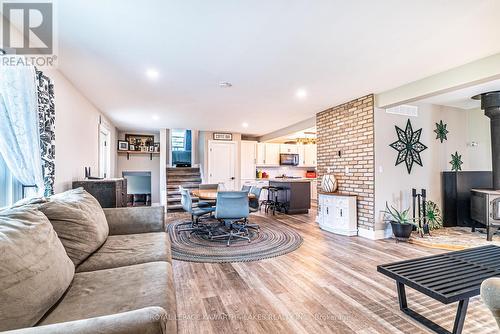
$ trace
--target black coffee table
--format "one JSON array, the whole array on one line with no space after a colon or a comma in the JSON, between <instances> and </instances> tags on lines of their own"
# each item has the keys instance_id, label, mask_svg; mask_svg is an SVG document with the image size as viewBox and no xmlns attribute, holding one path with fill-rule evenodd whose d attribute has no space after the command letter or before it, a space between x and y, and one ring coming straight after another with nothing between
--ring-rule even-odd
<instances>
[{"instance_id":1,"label":"black coffee table","mask_svg":"<svg viewBox=\"0 0 500 334\"><path fill-rule=\"evenodd\" d=\"M388 264L377 266L378 272L396 280L400 309L406 314L438 333L447 334L451 333L456 334L462 333L468 305L469 298L479 294L481 284L485 279L496 276L500 276L500 247L494 246L485 246L470 249ZM449 331L409 308L406 300L405 285L445 304L458 302L458 306L453 331Z\"/></svg>"}]
</instances>

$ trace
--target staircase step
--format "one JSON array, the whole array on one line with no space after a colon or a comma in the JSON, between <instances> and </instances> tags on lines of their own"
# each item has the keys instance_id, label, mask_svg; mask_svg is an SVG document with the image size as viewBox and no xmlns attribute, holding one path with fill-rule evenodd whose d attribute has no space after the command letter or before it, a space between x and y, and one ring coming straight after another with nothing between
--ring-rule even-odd
<instances>
[{"instance_id":1,"label":"staircase step","mask_svg":"<svg viewBox=\"0 0 500 334\"><path fill-rule=\"evenodd\" d=\"M167 184L167 192L170 190L176 191L175 190L179 191L178 190L178 186L180 185L184 188L189 189L195 189L199 188L199 183L179 183L181 184L176 184L172 185L173 184Z\"/></svg>"}]
</instances>

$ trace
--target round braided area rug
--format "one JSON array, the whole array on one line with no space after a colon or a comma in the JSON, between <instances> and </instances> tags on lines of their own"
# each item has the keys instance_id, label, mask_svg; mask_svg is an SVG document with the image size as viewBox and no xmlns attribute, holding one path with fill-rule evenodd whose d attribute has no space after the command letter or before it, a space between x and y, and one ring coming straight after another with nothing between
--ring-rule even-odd
<instances>
[{"instance_id":1,"label":"round braided area rug","mask_svg":"<svg viewBox=\"0 0 500 334\"><path fill-rule=\"evenodd\" d=\"M184 219L177 219L168 225L168 232L170 236L172 247L172 259L191 262L202 262L215 263L255 261L263 259L276 257L293 251L299 248L303 242L303 238L293 229L283 224L273 221L272 223L266 222L264 218L257 218L251 217L251 223L258 223L260 226L260 233L250 229L249 234L251 241L250 243L246 240L236 238L232 240L230 246L226 246L226 240L211 240L206 236L198 235L194 234L190 236L189 232L176 233L176 226L181 223L187 221ZM181 225L181 229L187 227Z\"/></svg>"}]
</instances>

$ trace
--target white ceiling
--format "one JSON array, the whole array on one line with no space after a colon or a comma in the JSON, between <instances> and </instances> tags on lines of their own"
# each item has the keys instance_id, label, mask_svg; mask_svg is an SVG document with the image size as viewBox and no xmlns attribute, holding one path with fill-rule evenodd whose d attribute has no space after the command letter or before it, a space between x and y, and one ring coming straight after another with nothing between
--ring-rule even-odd
<instances>
[{"instance_id":1,"label":"white ceiling","mask_svg":"<svg viewBox=\"0 0 500 334\"><path fill-rule=\"evenodd\" d=\"M420 103L427 103L446 106L463 109L469 109L480 108L481 104L480 100L474 100L470 97L483 93L493 91L500 91L500 80L496 80L488 82L456 90L421 100L417 101Z\"/></svg>"},{"instance_id":2,"label":"white ceiling","mask_svg":"<svg viewBox=\"0 0 500 334\"><path fill-rule=\"evenodd\" d=\"M299 122L326 108L369 93L377 93L500 52L500 0L426 0L412 1L390 0L327 0L323 1L261 0L219 0L135 1L113 0L72 0L58 2L59 63L61 71L100 109L121 129L191 128L242 132L259 135ZM144 75L148 67L159 71L159 78L153 82ZM295 92L301 88L307 90L308 98L301 100L295 97ZM219 81L230 81L234 87L222 89L218 87ZM249 124L247 129L242 128L243 121Z\"/></svg>"}]
</instances>

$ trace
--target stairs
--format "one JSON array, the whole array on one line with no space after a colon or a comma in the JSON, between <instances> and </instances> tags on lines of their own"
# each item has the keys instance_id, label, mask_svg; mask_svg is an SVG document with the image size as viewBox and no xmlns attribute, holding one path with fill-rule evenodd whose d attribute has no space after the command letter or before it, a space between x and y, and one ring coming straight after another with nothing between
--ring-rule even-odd
<instances>
[{"instance_id":1,"label":"stairs","mask_svg":"<svg viewBox=\"0 0 500 334\"><path fill-rule=\"evenodd\" d=\"M181 198L180 193L178 189L179 185L187 189L197 189L202 181L200 172L199 168L183 167L167 167L167 211L182 211ZM193 202L196 203L199 199L193 196Z\"/></svg>"}]
</instances>

